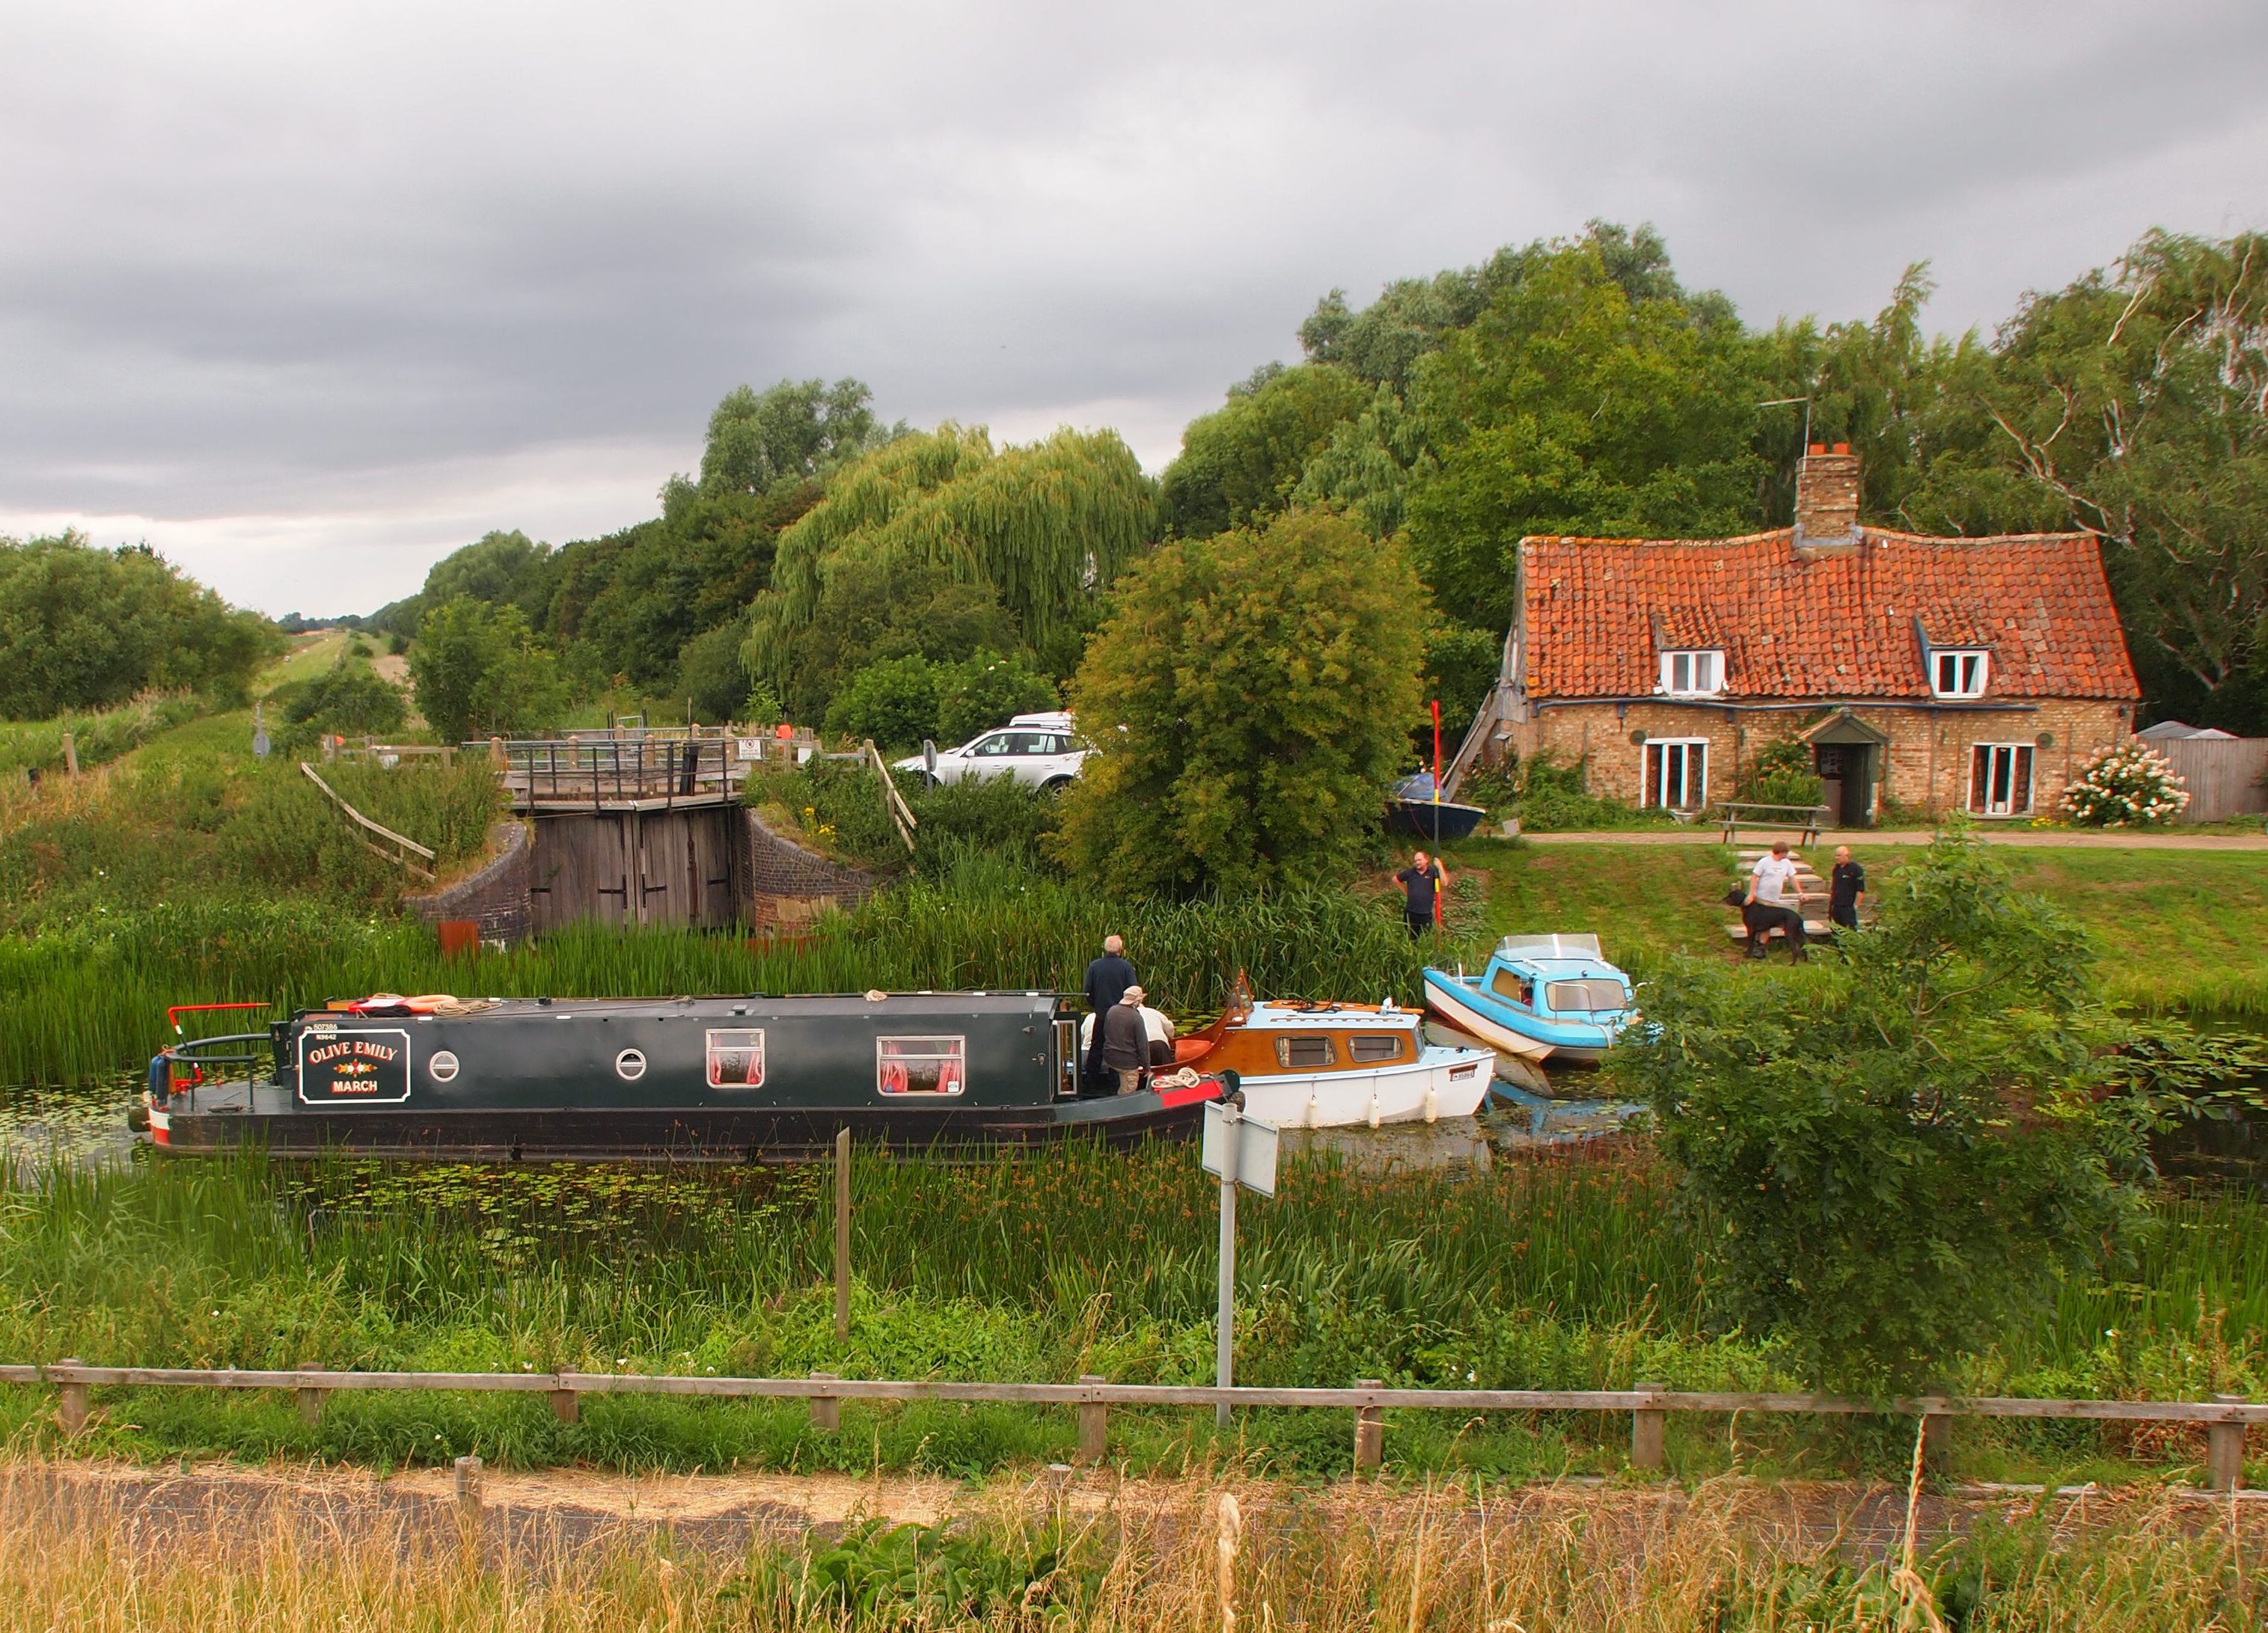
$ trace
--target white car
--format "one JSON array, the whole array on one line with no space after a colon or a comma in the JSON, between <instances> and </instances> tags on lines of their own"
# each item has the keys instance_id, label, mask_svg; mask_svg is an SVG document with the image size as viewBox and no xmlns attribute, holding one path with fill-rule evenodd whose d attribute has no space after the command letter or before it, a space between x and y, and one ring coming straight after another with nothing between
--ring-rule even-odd
<instances>
[{"instance_id":1,"label":"white car","mask_svg":"<svg viewBox=\"0 0 2268 1633\"><path fill-rule=\"evenodd\" d=\"M906 757L893 763L898 770L924 771L938 783L1005 775L1028 786L1058 790L1077 776L1086 758L1094 751L1076 734L1072 717L1066 712L1016 715L1006 725L984 733L959 747L937 751L933 769L924 754Z\"/></svg>"}]
</instances>

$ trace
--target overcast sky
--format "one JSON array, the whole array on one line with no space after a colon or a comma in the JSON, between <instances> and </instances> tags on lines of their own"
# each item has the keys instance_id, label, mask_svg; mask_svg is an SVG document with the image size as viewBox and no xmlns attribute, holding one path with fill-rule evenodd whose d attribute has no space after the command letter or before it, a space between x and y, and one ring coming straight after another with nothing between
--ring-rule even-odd
<instances>
[{"instance_id":1,"label":"overcast sky","mask_svg":"<svg viewBox=\"0 0 2268 1633\"><path fill-rule=\"evenodd\" d=\"M1153 470L1173 456L1182 423L1260 362L1297 357L1296 324L1330 286L1366 300L1386 279L1476 262L1500 244L1572 232L1589 217L1660 226L1688 283L1724 288L1749 318L1871 315L1908 261L1934 262L1936 327L1992 327L2026 289L2059 286L2155 224L2214 235L2268 224L2268 7L2258 0L1967 4L638 4L0 1L0 534L81 526L105 543L144 538L232 599L272 613L364 610L416 588L430 562L493 526L563 542L652 515L661 481L696 465L708 410L735 383L855 373L888 418L974 421L1019 441L1064 423L1117 426Z\"/></svg>"}]
</instances>

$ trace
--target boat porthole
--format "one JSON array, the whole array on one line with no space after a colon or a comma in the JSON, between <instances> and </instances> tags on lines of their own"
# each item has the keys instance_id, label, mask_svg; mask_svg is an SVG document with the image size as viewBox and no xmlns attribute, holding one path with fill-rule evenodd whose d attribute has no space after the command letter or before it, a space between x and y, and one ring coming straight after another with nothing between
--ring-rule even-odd
<instances>
[{"instance_id":1,"label":"boat porthole","mask_svg":"<svg viewBox=\"0 0 2268 1633\"><path fill-rule=\"evenodd\" d=\"M615 1063L618 1075L626 1081L634 1081L643 1077L646 1068L646 1059L642 1052L635 1048L623 1049L616 1057Z\"/></svg>"},{"instance_id":2,"label":"boat porthole","mask_svg":"<svg viewBox=\"0 0 2268 1633\"><path fill-rule=\"evenodd\" d=\"M452 1081L460 1074L460 1061L452 1051L441 1050L435 1053L429 1058L428 1068L430 1076L437 1082L447 1083Z\"/></svg>"}]
</instances>

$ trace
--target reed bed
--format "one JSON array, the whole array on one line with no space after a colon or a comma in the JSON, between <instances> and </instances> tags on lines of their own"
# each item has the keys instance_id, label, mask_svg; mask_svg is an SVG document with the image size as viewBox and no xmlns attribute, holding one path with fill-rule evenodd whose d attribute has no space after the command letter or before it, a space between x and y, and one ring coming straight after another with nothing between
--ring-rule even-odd
<instances>
[{"instance_id":1,"label":"reed bed","mask_svg":"<svg viewBox=\"0 0 2268 1633\"><path fill-rule=\"evenodd\" d=\"M280 1492L261 1506L175 1497L18 1461L0 1475L0 1597L17 1625L114 1630L194 1626L207 1633L507 1629L577 1633L674 1629L1017 1628L1022 1629L1302 1629L1306 1632L1650 1629L1659 1632L1925 1628L2126 1630L2257 1627L2268 1605L2257 1565L2259 1518L2161 1498L1944 1513L1930 1506L1910 1548L1894 1504L1888 1526L1838 1528L1835 1497L1811 1497L1808 1511L1740 1486L1705 1487L1689 1500L1635 1493L1513 1493L1466 1484L1418 1493L1344 1488L1322 1494L1226 1482L1052 1495L1032 1488L990 1489L964 1504L967 1514L929 1529L870 1521L744 1541L719 1529L608 1523L584 1538L542 1515L491 1511L472 1524L373 1492Z\"/></svg>"},{"instance_id":2,"label":"reed bed","mask_svg":"<svg viewBox=\"0 0 2268 1633\"><path fill-rule=\"evenodd\" d=\"M827 918L801 943L780 945L687 930L571 927L522 948L467 963L445 962L428 927L310 901L197 898L128 910L99 910L31 935L0 937L0 1083L66 1085L133 1067L171 1040L164 1018L168 1004L257 999L288 1009L376 991L570 997L931 989L1077 989L1105 933L1122 932L1155 1001L1182 1015L1217 1010L1239 968L1269 996L1417 999L1420 961L1406 933L1383 908L1336 891L1285 892L1233 901L1123 905L980 856L941 880L915 879L879 896L856 914Z\"/></svg>"}]
</instances>

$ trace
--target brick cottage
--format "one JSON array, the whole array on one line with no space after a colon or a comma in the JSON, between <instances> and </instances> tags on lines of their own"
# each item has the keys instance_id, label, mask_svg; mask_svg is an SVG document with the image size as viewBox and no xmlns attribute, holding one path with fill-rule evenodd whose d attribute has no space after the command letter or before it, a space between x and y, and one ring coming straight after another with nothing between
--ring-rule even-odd
<instances>
[{"instance_id":1,"label":"brick cottage","mask_svg":"<svg viewBox=\"0 0 2268 1633\"><path fill-rule=\"evenodd\" d=\"M1728 540L1663 541L1528 537L1519 545L1517 600L1501 683L1476 726L1471 750L1490 760L1509 750L1587 762L1589 792L1686 813L1732 797L1740 769L1772 739L1798 738L1824 782L1831 823L1866 827L1890 799L1905 807L2014 819L2049 810L2086 756L2127 738L2139 691L2095 540L2076 533L1951 539L1892 533L1858 523L1859 460L1839 445L1813 447L1800 465L1794 526Z\"/></svg>"}]
</instances>

